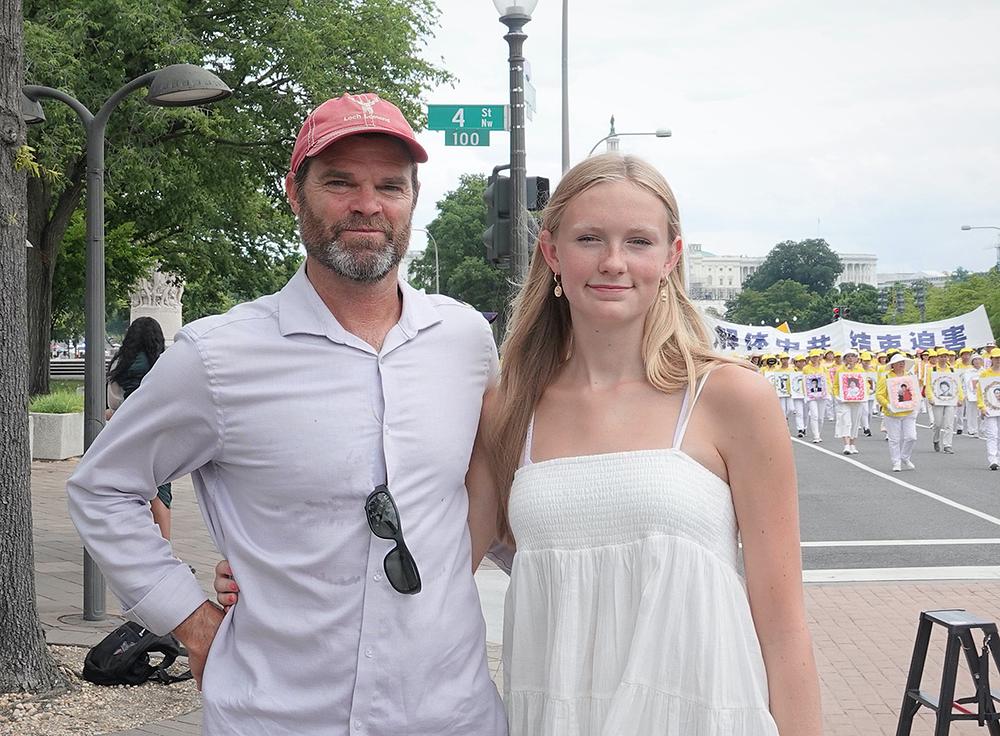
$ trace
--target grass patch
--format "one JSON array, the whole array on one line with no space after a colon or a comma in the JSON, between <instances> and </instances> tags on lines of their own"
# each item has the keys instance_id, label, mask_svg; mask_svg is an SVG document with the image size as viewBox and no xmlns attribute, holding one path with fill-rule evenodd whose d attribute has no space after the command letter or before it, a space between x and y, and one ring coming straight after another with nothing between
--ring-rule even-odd
<instances>
[{"instance_id":1,"label":"grass patch","mask_svg":"<svg viewBox=\"0 0 1000 736\"><path fill-rule=\"evenodd\" d=\"M84 405L84 397L74 391L59 390L51 393L37 396L32 399L29 406L31 412L42 413L71 413L83 411Z\"/></svg>"}]
</instances>

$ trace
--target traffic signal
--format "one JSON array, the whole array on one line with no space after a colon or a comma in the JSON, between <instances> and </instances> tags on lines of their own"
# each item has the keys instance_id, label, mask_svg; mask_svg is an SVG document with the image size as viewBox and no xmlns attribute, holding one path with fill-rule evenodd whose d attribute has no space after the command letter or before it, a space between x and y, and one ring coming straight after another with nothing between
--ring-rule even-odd
<instances>
[{"instance_id":1,"label":"traffic signal","mask_svg":"<svg viewBox=\"0 0 1000 736\"><path fill-rule=\"evenodd\" d=\"M548 202L550 194L549 179L545 177L526 177L526 209L533 212L542 210Z\"/></svg>"},{"instance_id":2,"label":"traffic signal","mask_svg":"<svg viewBox=\"0 0 1000 736\"><path fill-rule=\"evenodd\" d=\"M842 309L842 319L850 319L851 308L848 306L843 306Z\"/></svg>"},{"instance_id":3,"label":"traffic signal","mask_svg":"<svg viewBox=\"0 0 1000 736\"><path fill-rule=\"evenodd\" d=\"M888 290L884 288L879 290L878 299L878 312L883 315L886 311L888 306Z\"/></svg>"},{"instance_id":4,"label":"traffic signal","mask_svg":"<svg viewBox=\"0 0 1000 736\"><path fill-rule=\"evenodd\" d=\"M898 313L903 311L905 307L904 297L904 293L902 287L898 286L895 290L895 304L896 312Z\"/></svg>"},{"instance_id":5,"label":"traffic signal","mask_svg":"<svg viewBox=\"0 0 1000 736\"><path fill-rule=\"evenodd\" d=\"M489 179L483 197L487 207L487 228L483 235L487 261L498 263L511 257L512 247L511 201L511 183L509 177L493 174Z\"/></svg>"},{"instance_id":6,"label":"traffic signal","mask_svg":"<svg viewBox=\"0 0 1000 736\"><path fill-rule=\"evenodd\" d=\"M833 321L837 321L841 319L841 306L834 306L832 311L833 313Z\"/></svg>"},{"instance_id":7,"label":"traffic signal","mask_svg":"<svg viewBox=\"0 0 1000 736\"><path fill-rule=\"evenodd\" d=\"M921 281L916 283L915 283L913 287L915 303L918 309L922 309L925 305L926 301L926 284Z\"/></svg>"}]
</instances>

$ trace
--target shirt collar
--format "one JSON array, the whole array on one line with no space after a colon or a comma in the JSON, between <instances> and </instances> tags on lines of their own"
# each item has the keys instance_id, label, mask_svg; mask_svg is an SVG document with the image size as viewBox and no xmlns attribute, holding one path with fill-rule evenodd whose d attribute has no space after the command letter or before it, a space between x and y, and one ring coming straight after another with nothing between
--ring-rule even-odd
<instances>
[{"instance_id":1,"label":"shirt collar","mask_svg":"<svg viewBox=\"0 0 1000 736\"><path fill-rule=\"evenodd\" d=\"M304 262L279 293L279 328L283 337L293 334L309 334L325 336L334 341L345 344L355 344L361 341L342 326L320 297L306 275ZM401 278L398 283L402 299L402 312L397 327L403 331L407 338L412 338L421 330L442 321L436 306L428 295L415 289Z\"/></svg>"}]
</instances>

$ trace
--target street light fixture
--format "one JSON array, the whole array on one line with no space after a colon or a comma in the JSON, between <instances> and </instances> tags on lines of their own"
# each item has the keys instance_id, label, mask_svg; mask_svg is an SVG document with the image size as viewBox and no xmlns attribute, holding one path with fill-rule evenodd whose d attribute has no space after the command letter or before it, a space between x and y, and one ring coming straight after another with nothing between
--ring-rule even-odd
<instances>
[{"instance_id":1,"label":"street light fixture","mask_svg":"<svg viewBox=\"0 0 1000 736\"><path fill-rule=\"evenodd\" d=\"M1000 231L1000 226L978 226L962 225L961 230L965 231L979 229L990 229ZM998 235L997 243L994 247L997 253L996 268L1000 271L1000 235Z\"/></svg>"},{"instance_id":2,"label":"street light fixture","mask_svg":"<svg viewBox=\"0 0 1000 736\"><path fill-rule=\"evenodd\" d=\"M513 276L516 282L523 282L528 266L528 232L526 208L525 97L525 90L523 45L527 36L523 31L524 25L531 20L531 15L537 4L537 0L492 0L500 16L500 22L507 26L508 32L504 37L509 47L510 89L510 146L511 214L512 224L511 243Z\"/></svg>"},{"instance_id":3,"label":"street light fixture","mask_svg":"<svg viewBox=\"0 0 1000 736\"><path fill-rule=\"evenodd\" d=\"M110 114L127 95L142 87L149 86L146 103L161 106L189 106L209 103L225 98L232 93L228 86L210 71L188 64L175 64L140 76L121 87L105 102L96 114L67 93L46 86L28 85L23 86L22 115L26 123L37 124L46 120L38 99L56 99L68 105L78 116L85 127L87 168L86 232L85 338L88 349L85 354L84 385L84 450L88 449L104 425L106 366L104 355L105 331L104 159L105 155L105 133ZM105 587L102 573L85 550L84 555L84 620L99 621L105 618Z\"/></svg>"},{"instance_id":4,"label":"street light fixture","mask_svg":"<svg viewBox=\"0 0 1000 736\"><path fill-rule=\"evenodd\" d=\"M435 259L435 293L440 294L440 283L439 260L439 255L437 243L433 236L427 228L410 228L413 230L425 233L433 246Z\"/></svg>"},{"instance_id":5,"label":"street light fixture","mask_svg":"<svg viewBox=\"0 0 1000 736\"><path fill-rule=\"evenodd\" d=\"M672 137L672 130L665 128L659 128L651 132L634 132L620 133L615 131L614 115L610 121L610 131L608 135L597 141L588 153L588 157L593 154L599 145L606 141L611 141L622 136L654 136L660 138L665 138ZM609 150L616 150L616 147L613 148L609 142Z\"/></svg>"}]
</instances>

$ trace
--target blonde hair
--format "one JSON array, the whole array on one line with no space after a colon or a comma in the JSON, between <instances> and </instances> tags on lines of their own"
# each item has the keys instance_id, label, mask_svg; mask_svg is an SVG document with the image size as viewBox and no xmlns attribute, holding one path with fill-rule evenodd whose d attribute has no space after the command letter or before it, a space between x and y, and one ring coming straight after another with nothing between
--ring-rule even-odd
<instances>
[{"instance_id":1,"label":"blonde hair","mask_svg":"<svg viewBox=\"0 0 1000 736\"><path fill-rule=\"evenodd\" d=\"M511 482L522 457L528 427L533 411L545 390L555 378L572 350L572 323L567 299L553 296L553 276L536 243L526 279L512 304L508 331L501 349L502 367L492 425L488 428L487 443L492 473L500 493L498 528L501 538L510 540L507 511ZM684 253L664 283L668 299L655 298L646 315L641 350L649 383L667 394L687 386L693 392L697 381L714 363L729 362L746 365L745 361L715 354L701 318L684 290ZM567 206L577 195L602 182L630 182L657 197L668 211L670 243L681 234L676 199L664 177L650 164L633 156L608 153L586 159L566 172L542 215L541 229L557 233Z\"/></svg>"}]
</instances>

